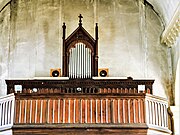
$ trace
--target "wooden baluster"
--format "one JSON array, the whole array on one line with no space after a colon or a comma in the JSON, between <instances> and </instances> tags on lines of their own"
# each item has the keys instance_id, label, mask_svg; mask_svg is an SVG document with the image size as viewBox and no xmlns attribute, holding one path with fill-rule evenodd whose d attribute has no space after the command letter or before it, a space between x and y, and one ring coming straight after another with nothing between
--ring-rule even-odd
<instances>
[{"instance_id":1,"label":"wooden baluster","mask_svg":"<svg viewBox=\"0 0 180 135\"><path fill-rule=\"evenodd\" d=\"M102 122L101 120L102 123L106 123L106 100L104 99L102 99Z\"/></svg>"},{"instance_id":2,"label":"wooden baluster","mask_svg":"<svg viewBox=\"0 0 180 135\"><path fill-rule=\"evenodd\" d=\"M161 107L160 103L157 103L158 113L158 126L161 126Z\"/></svg>"},{"instance_id":3,"label":"wooden baluster","mask_svg":"<svg viewBox=\"0 0 180 135\"><path fill-rule=\"evenodd\" d=\"M35 100L35 110L34 123L38 122L37 121L37 100Z\"/></svg>"},{"instance_id":4,"label":"wooden baluster","mask_svg":"<svg viewBox=\"0 0 180 135\"><path fill-rule=\"evenodd\" d=\"M128 93L128 88L125 88L125 93Z\"/></svg>"},{"instance_id":5,"label":"wooden baluster","mask_svg":"<svg viewBox=\"0 0 180 135\"><path fill-rule=\"evenodd\" d=\"M29 113L30 118L29 123L33 123L31 122L32 120L32 100L30 100L30 115Z\"/></svg>"},{"instance_id":6,"label":"wooden baluster","mask_svg":"<svg viewBox=\"0 0 180 135\"><path fill-rule=\"evenodd\" d=\"M2 111L1 109L2 113L2 120L1 124L4 125L4 107L5 109L4 104L6 103L2 102Z\"/></svg>"},{"instance_id":7,"label":"wooden baluster","mask_svg":"<svg viewBox=\"0 0 180 135\"><path fill-rule=\"evenodd\" d=\"M123 122L124 124L126 120L125 119L125 112L126 114L125 109L125 99L122 100L123 102L122 108L123 106L122 110L123 116Z\"/></svg>"},{"instance_id":8,"label":"wooden baluster","mask_svg":"<svg viewBox=\"0 0 180 135\"><path fill-rule=\"evenodd\" d=\"M10 124L12 125L14 123L14 119L15 113L14 115L15 105L15 98L13 98L11 104L12 102L11 107L11 117Z\"/></svg>"},{"instance_id":9,"label":"wooden baluster","mask_svg":"<svg viewBox=\"0 0 180 135\"><path fill-rule=\"evenodd\" d=\"M47 103L47 123L49 123L49 104L50 100L48 98Z\"/></svg>"},{"instance_id":10,"label":"wooden baluster","mask_svg":"<svg viewBox=\"0 0 180 135\"><path fill-rule=\"evenodd\" d=\"M155 103L155 125L158 125L158 114L157 103Z\"/></svg>"},{"instance_id":11,"label":"wooden baluster","mask_svg":"<svg viewBox=\"0 0 180 135\"><path fill-rule=\"evenodd\" d=\"M121 99L117 99L117 114L118 112L117 117L117 123L120 123L120 102L119 104L120 100Z\"/></svg>"},{"instance_id":12,"label":"wooden baluster","mask_svg":"<svg viewBox=\"0 0 180 135\"><path fill-rule=\"evenodd\" d=\"M140 101L141 105L141 123L145 123L145 114L144 110L145 112L144 104L144 100L143 99L140 100L141 102Z\"/></svg>"},{"instance_id":13,"label":"wooden baluster","mask_svg":"<svg viewBox=\"0 0 180 135\"><path fill-rule=\"evenodd\" d=\"M11 100L8 100L7 103L7 107L6 120L6 124L8 125L9 124L10 112Z\"/></svg>"},{"instance_id":14,"label":"wooden baluster","mask_svg":"<svg viewBox=\"0 0 180 135\"><path fill-rule=\"evenodd\" d=\"M114 123L114 111L113 108L114 110L113 105L113 99L111 99L110 102L110 123Z\"/></svg>"},{"instance_id":15,"label":"wooden baluster","mask_svg":"<svg viewBox=\"0 0 180 135\"><path fill-rule=\"evenodd\" d=\"M82 123L85 123L85 101L86 100L82 99L81 104L82 111L81 115L82 119Z\"/></svg>"},{"instance_id":16,"label":"wooden baluster","mask_svg":"<svg viewBox=\"0 0 180 135\"><path fill-rule=\"evenodd\" d=\"M5 119L5 126L7 124L7 120L8 108L8 101L5 101L5 117L4 115Z\"/></svg>"},{"instance_id":17,"label":"wooden baluster","mask_svg":"<svg viewBox=\"0 0 180 135\"><path fill-rule=\"evenodd\" d=\"M95 114L95 120L97 124L98 122L98 103L96 102L98 102L96 98L95 103L95 109L96 107Z\"/></svg>"},{"instance_id":18,"label":"wooden baluster","mask_svg":"<svg viewBox=\"0 0 180 135\"><path fill-rule=\"evenodd\" d=\"M41 100L40 103L40 123L42 123L42 120L43 116L42 118L43 112L43 100Z\"/></svg>"},{"instance_id":19,"label":"wooden baluster","mask_svg":"<svg viewBox=\"0 0 180 135\"><path fill-rule=\"evenodd\" d=\"M68 103L68 123L71 123L71 103L70 105L71 101L69 98Z\"/></svg>"},{"instance_id":20,"label":"wooden baluster","mask_svg":"<svg viewBox=\"0 0 180 135\"><path fill-rule=\"evenodd\" d=\"M149 124L150 124L150 106L149 108L150 105L149 100L146 100L146 123Z\"/></svg>"},{"instance_id":21,"label":"wooden baluster","mask_svg":"<svg viewBox=\"0 0 180 135\"><path fill-rule=\"evenodd\" d=\"M89 122L88 121L87 118L88 120L88 109L87 98L85 101L85 123Z\"/></svg>"},{"instance_id":22,"label":"wooden baluster","mask_svg":"<svg viewBox=\"0 0 180 135\"><path fill-rule=\"evenodd\" d=\"M127 118L127 122L130 123L130 99L128 99L127 102L127 111L128 117Z\"/></svg>"},{"instance_id":23,"label":"wooden baluster","mask_svg":"<svg viewBox=\"0 0 180 135\"><path fill-rule=\"evenodd\" d=\"M134 123L134 104L133 99L129 99L129 123Z\"/></svg>"},{"instance_id":24,"label":"wooden baluster","mask_svg":"<svg viewBox=\"0 0 180 135\"><path fill-rule=\"evenodd\" d=\"M109 113L108 108L108 99L106 99L106 123L109 123L109 121L108 118L109 120L108 115L108 111Z\"/></svg>"},{"instance_id":25,"label":"wooden baluster","mask_svg":"<svg viewBox=\"0 0 180 135\"><path fill-rule=\"evenodd\" d=\"M134 121L132 122L137 123L136 120L136 99L133 99L133 108L134 108L133 113L134 117L133 115L134 118Z\"/></svg>"},{"instance_id":26,"label":"wooden baluster","mask_svg":"<svg viewBox=\"0 0 180 135\"><path fill-rule=\"evenodd\" d=\"M168 120L167 109L167 105L165 105L164 109L165 115L164 119L165 117L165 127L168 127Z\"/></svg>"},{"instance_id":27,"label":"wooden baluster","mask_svg":"<svg viewBox=\"0 0 180 135\"><path fill-rule=\"evenodd\" d=\"M139 111L138 115L139 113L138 119L139 117L139 123L141 123L141 106L140 99L138 99L138 113Z\"/></svg>"},{"instance_id":28,"label":"wooden baluster","mask_svg":"<svg viewBox=\"0 0 180 135\"><path fill-rule=\"evenodd\" d=\"M26 123L26 119L27 115L26 117L27 113L26 114L27 110L27 100L23 101L25 102L24 109L24 119L23 117L24 121L22 122Z\"/></svg>"},{"instance_id":29,"label":"wooden baluster","mask_svg":"<svg viewBox=\"0 0 180 135\"><path fill-rule=\"evenodd\" d=\"M92 115L93 111L92 104L92 98L90 101L90 123L92 123Z\"/></svg>"},{"instance_id":30,"label":"wooden baluster","mask_svg":"<svg viewBox=\"0 0 180 135\"><path fill-rule=\"evenodd\" d=\"M163 118L164 120L163 111L163 104L160 104L161 108L160 106L161 115L160 113L161 117L161 125L160 126L164 127L164 122Z\"/></svg>"},{"instance_id":31,"label":"wooden baluster","mask_svg":"<svg viewBox=\"0 0 180 135\"><path fill-rule=\"evenodd\" d=\"M100 99L100 122L103 123L103 101L104 100Z\"/></svg>"},{"instance_id":32,"label":"wooden baluster","mask_svg":"<svg viewBox=\"0 0 180 135\"><path fill-rule=\"evenodd\" d=\"M19 105L19 119L18 123L21 123L21 117L22 109L21 111L22 105L22 100L18 101L20 102Z\"/></svg>"},{"instance_id":33,"label":"wooden baluster","mask_svg":"<svg viewBox=\"0 0 180 135\"><path fill-rule=\"evenodd\" d=\"M74 111L73 112L74 116L73 119L73 123L76 123L76 99L73 100L74 107Z\"/></svg>"},{"instance_id":34,"label":"wooden baluster","mask_svg":"<svg viewBox=\"0 0 180 135\"><path fill-rule=\"evenodd\" d=\"M65 107L66 103L65 105L66 100L64 98L63 100L63 116L62 114L63 123L65 123L65 109L66 105Z\"/></svg>"}]
</instances>

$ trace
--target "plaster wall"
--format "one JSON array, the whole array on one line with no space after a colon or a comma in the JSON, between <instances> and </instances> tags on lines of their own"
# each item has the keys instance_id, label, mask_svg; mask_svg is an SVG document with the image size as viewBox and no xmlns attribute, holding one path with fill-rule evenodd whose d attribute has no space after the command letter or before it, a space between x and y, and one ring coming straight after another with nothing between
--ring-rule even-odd
<instances>
[{"instance_id":1,"label":"plaster wall","mask_svg":"<svg viewBox=\"0 0 180 135\"><path fill-rule=\"evenodd\" d=\"M2 52L8 55L2 55L0 60L1 64L5 64L6 66L3 71L5 77L1 74L2 81L5 78L13 78L22 77L26 78L37 77L48 77L51 68L62 68L62 25L65 21L67 28L67 33L66 37L78 27L78 16L81 12L83 16L83 26L93 37L95 24L97 22L99 26L99 68L109 68L109 75L113 77L126 77L130 76L134 78L148 78L155 79L154 88L154 94L169 98L169 87L167 73L168 75L167 52L167 47L160 45L160 36L163 30L162 24L155 12L148 5L140 9L141 1L131 0L118 0L114 1L100 0L75 0L29 0L31 1L23 0L12 0L10 4L6 7L9 9L2 9L7 14L0 14L0 18L7 18L8 22L2 21L0 23L1 31L7 25L9 32L5 30L1 32L8 35L0 39L1 47L6 49ZM5 94L2 89L0 91L0 95Z\"/></svg>"},{"instance_id":2,"label":"plaster wall","mask_svg":"<svg viewBox=\"0 0 180 135\"><path fill-rule=\"evenodd\" d=\"M173 76L173 80L172 80L175 85L174 84L174 88L175 92L174 90L175 98L175 105L179 106L180 102L179 98L180 82L180 37L178 37L175 43L172 47L172 58L173 72L172 71L174 78Z\"/></svg>"},{"instance_id":3,"label":"plaster wall","mask_svg":"<svg viewBox=\"0 0 180 135\"><path fill-rule=\"evenodd\" d=\"M8 70L9 56L10 52L9 51L9 45L10 41L9 43L10 37L9 39L10 29L10 5L6 6L0 13L0 96L6 94L6 89L5 78L9 77L8 76Z\"/></svg>"}]
</instances>

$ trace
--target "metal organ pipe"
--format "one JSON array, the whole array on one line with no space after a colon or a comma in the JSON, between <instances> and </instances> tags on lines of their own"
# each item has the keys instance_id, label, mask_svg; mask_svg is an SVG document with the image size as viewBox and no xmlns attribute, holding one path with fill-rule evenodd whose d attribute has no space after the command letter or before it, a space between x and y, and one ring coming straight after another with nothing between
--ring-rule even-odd
<instances>
[{"instance_id":1,"label":"metal organ pipe","mask_svg":"<svg viewBox=\"0 0 180 135\"><path fill-rule=\"evenodd\" d=\"M81 78L79 79L86 78L90 78L91 76L91 63L92 59L91 61L92 56L91 49L86 47L86 45L80 42L75 44L75 48L71 48L69 51L69 77L72 78Z\"/></svg>"},{"instance_id":2,"label":"metal organ pipe","mask_svg":"<svg viewBox=\"0 0 180 135\"><path fill-rule=\"evenodd\" d=\"M81 78L85 78L83 77L84 71L84 67L83 69L84 61L84 52L82 51L84 51L83 47L84 48L83 44L81 43L82 48L81 49L81 59L82 57L81 61L82 59L81 68L81 75L82 73Z\"/></svg>"},{"instance_id":3,"label":"metal organ pipe","mask_svg":"<svg viewBox=\"0 0 180 135\"><path fill-rule=\"evenodd\" d=\"M69 69L69 75L71 78L71 68L70 68L72 64L72 49L68 52L70 53L69 58L69 66L70 64Z\"/></svg>"}]
</instances>

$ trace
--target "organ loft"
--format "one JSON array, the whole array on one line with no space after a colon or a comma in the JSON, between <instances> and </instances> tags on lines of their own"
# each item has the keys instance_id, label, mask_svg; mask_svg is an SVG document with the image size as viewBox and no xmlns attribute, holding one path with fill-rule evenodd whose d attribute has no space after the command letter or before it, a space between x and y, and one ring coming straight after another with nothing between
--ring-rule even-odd
<instances>
[{"instance_id":1,"label":"organ loft","mask_svg":"<svg viewBox=\"0 0 180 135\"><path fill-rule=\"evenodd\" d=\"M52 77L38 77L31 79L7 79L6 82L8 95L0 103L1 112L0 113L1 118L0 120L1 132L7 132L12 135L49 135L74 134L81 135L86 134L90 135L95 134L112 134L133 135L137 134L146 135L166 135L170 134L170 130L168 128L168 111L167 113L168 104L167 100L161 97L153 95L153 84L155 80L141 79L134 79L130 76L126 77L108 77L108 71L105 69L98 69L98 63L99 59L98 52L98 24L95 25L95 39L83 28L82 17L80 13L79 18L79 25L66 39L66 26L63 22L63 32L62 37L63 41L62 70L62 77L60 70L52 70Z\"/></svg>"}]
</instances>

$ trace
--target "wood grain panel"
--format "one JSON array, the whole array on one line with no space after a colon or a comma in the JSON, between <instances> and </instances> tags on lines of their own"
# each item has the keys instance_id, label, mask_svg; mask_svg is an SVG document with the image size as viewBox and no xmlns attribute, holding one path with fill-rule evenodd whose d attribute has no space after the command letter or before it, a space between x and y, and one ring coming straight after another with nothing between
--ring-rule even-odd
<instances>
[{"instance_id":1,"label":"wood grain panel","mask_svg":"<svg viewBox=\"0 0 180 135\"><path fill-rule=\"evenodd\" d=\"M15 115L15 123L19 123L20 109L20 100L16 100L15 103L15 110L16 108Z\"/></svg>"}]
</instances>

